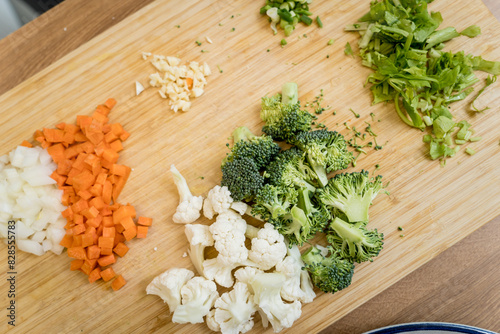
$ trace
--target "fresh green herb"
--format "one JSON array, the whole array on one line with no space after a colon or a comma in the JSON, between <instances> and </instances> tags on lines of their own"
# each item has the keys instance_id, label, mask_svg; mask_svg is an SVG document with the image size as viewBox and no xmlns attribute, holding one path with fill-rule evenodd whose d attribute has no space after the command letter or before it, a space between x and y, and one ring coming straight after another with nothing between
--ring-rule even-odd
<instances>
[{"instance_id":1,"label":"fresh green herb","mask_svg":"<svg viewBox=\"0 0 500 334\"><path fill-rule=\"evenodd\" d=\"M327 60L330 56L328 55L326 56Z\"/></svg>"},{"instance_id":2,"label":"fresh green herb","mask_svg":"<svg viewBox=\"0 0 500 334\"><path fill-rule=\"evenodd\" d=\"M332 39L330 39L327 43L327 45L333 45L334 44L334 40Z\"/></svg>"},{"instance_id":3,"label":"fresh green herb","mask_svg":"<svg viewBox=\"0 0 500 334\"><path fill-rule=\"evenodd\" d=\"M202 49L201 52L202 53L206 53L210 51Z\"/></svg>"},{"instance_id":4,"label":"fresh green herb","mask_svg":"<svg viewBox=\"0 0 500 334\"><path fill-rule=\"evenodd\" d=\"M398 226L398 230L401 231L403 231L403 227L402 226Z\"/></svg>"},{"instance_id":5,"label":"fresh green herb","mask_svg":"<svg viewBox=\"0 0 500 334\"><path fill-rule=\"evenodd\" d=\"M404 236L404 234L400 234L400 237L403 238Z\"/></svg>"},{"instance_id":6,"label":"fresh green herb","mask_svg":"<svg viewBox=\"0 0 500 334\"><path fill-rule=\"evenodd\" d=\"M475 107L474 104L475 102L478 98L485 90L487 87L496 82L497 78L497 75L492 75L494 76L488 76L485 81L486 81L485 85L478 93L472 101L471 104L471 108L475 111L479 113L483 112L486 110L491 109L487 106L480 110Z\"/></svg>"},{"instance_id":7,"label":"fresh green herb","mask_svg":"<svg viewBox=\"0 0 500 334\"><path fill-rule=\"evenodd\" d=\"M353 51L349 42L347 42L345 46L344 53L349 56L353 56Z\"/></svg>"},{"instance_id":8,"label":"fresh green herb","mask_svg":"<svg viewBox=\"0 0 500 334\"><path fill-rule=\"evenodd\" d=\"M323 24L319 16L316 17L316 22L319 28L323 28Z\"/></svg>"},{"instance_id":9,"label":"fresh green herb","mask_svg":"<svg viewBox=\"0 0 500 334\"><path fill-rule=\"evenodd\" d=\"M459 33L452 27L438 29L443 20L440 13L429 12L427 8L428 0L401 1L397 0L377 0L370 3L370 11L359 19L359 23L347 26L345 30L359 32L361 37L358 42L362 64L372 69L373 73L369 75L367 81L371 86L374 104L382 102L393 102L397 113L403 122L410 126L420 129L432 128L434 136L423 138L429 145L430 159L441 159L441 164L445 165L446 158L454 156L459 147L453 147L453 132L456 128L449 106L452 102L463 100L473 91L472 85L478 81L473 71L480 70L495 75L500 74L500 62L483 60L480 56L467 55L463 52L442 52L445 42L461 35L473 37L481 33L479 27L471 26ZM471 135L461 124L456 139L469 141Z\"/></svg>"},{"instance_id":10,"label":"fresh green herb","mask_svg":"<svg viewBox=\"0 0 500 334\"><path fill-rule=\"evenodd\" d=\"M270 52L270 49L267 49L267 52Z\"/></svg>"},{"instance_id":11,"label":"fresh green herb","mask_svg":"<svg viewBox=\"0 0 500 334\"><path fill-rule=\"evenodd\" d=\"M234 32L235 30L234 26L232 29L231 27L231 32Z\"/></svg>"}]
</instances>

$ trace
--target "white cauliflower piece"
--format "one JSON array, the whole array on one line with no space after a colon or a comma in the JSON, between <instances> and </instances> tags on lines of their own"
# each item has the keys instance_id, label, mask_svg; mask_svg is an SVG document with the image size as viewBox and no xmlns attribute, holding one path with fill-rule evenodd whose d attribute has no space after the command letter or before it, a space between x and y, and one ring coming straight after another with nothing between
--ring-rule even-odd
<instances>
[{"instance_id":1,"label":"white cauliflower piece","mask_svg":"<svg viewBox=\"0 0 500 334\"><path fill-rule=\"evenodd\" d=\"M246 260L240 263L234 263L229 265L221 262L217 258L212 259L208 259L203 262L203 272L205 277L210 280L214 280L219 285L227 288L233 286L234 282L234 279L232 274L232 270L238 267L245 266L256 266L256 264L248 260Z\"/></svg>"},{"instance_id":2,"label":"white cauliflower piece","mask_svg":"<svg viewBox=\"0 0 500 334\"><path fill-rule=\"evenodd\" d=\"M229 189L225 186L222 187L217 185L209 191L203 205L203 213L208 219L212 219L215 214L219 214L229 210L230 207L233 201Z\"/></svg>"},{"instance_id":3,"label":"white cauliflower piece","mask_svg":"<svg viewBox=\"0 0 500 334\"><path fill-rule=\"evenodd\" d=\"M245 267L239 269L235 271L234 275L237 282L244 283L246 284L248 289L251 294L254 294L253 288L250 283L253 278L258 274L264 273L264 271L260 269L253 267ZM261 317L262 324L264 328L268 328L268 322L267 317L263 310L258 307L257 306L257 310Z\"/></svg>"},{"instance_id":4,"label":"white cauliflower piece","mask_svg":"<svg viewBox=\"0 0 500 334\"><path fill-rule=\"evenodd\" d=\"M199 275L203 275L203 262L205 261L204 252L206 247L214 245L214 240L210 231L208 225L194 224L186 224L185 229L185 234L190 244L190 247L188 251L191 261Z\"/></svg>"},{"instance_id":5,"label":"white cauliflower piece","mask_svg":"<svg viewBox=\"0 0 500 334\"><path fill-rule=\"evenodd\" d=\"M193 196L190 190L184 177L180 173L172 163L170 170L173 176L175 184L178 190L180 198L179 204L173 218L174 223L183 224L192 223L197 220L200 216L200 211L202 208L203 202L203 198L200 196Z\"/></svg>"},{"instance_id":6,"label":"white cauliflower piece","mask_svg":"<svg viewBox=\"0 0 500 334\"><path fill-rule=\"evenodd\" d=\"M218 216L216 220L209 228L215 242L214 245L216 249L219 253L217 257L218 261L225 265L231 265L235 263L241 263L248 259L249 252L245 245L245 240L246 222L240 217L236 217L234 215L240 216L236 214L232 215L226 212Z\"/></svg>"},{"instance_id":7,"label":"white cauliflower piece","mask_svg":"<svg viewBox=\"0 0 500 334\"><path fill-rule=\"evenodd\" d=\"M169 309L172 314L181 303L181 288L195 275L192 271L182 268L171 268L153 279L146 289L146 293L156 295L162 298L164 302L168 304Z\"/></svg>"},{"instance_id":8,"label":"white cauliflower piece","mask_svg":"<svg viewBox=\"0 0 500 334\"><path fill-rule=\"evenodd\" d=\"M172 322L181 324L190 323L204 323L203 317L208 314L215 301L219 296L215 283L202 277L192 277L181 289L182 302L175 310L172 318Z\"/></svg>"},{"instance_id":9,"label":"white cauliflower piece","mask_svg":"<svg viewBox=\"0 0 500 334\"><path fill-rule=\"evenodd\" d=\"M257 311L257 307L253 300L253 296L249 292L246 284L241 282L235 284L232 290L221 295L215 302L215 309L214 320L219 324L221 332L224 334L232 334L245 333L254 327L253 315Z\"/></svg>"},{"instance_id":10,"label":"white cauliflower piece","mask_svg":"<svg viewBox=\"0 0 500 334\"><path fill-rule=\"evenodd\" d=\"M249 207L246 203L242 202L232 202L230 207L235 211L242 216L246 213Z\"/></svg>"},{"instance_id":11,"label":"white cauliflower piece","mask_svg":"<svg viewBox=\"0 0 500 334\"><path fill-rule=\"evenodd\" d=\"M298 300L303 303L307 303L312 302L316 295L313 289L313 286L309 275L307 271L303 269L305 265L301 257L300 251L297 245L293 245L287 252L288 254L285 259L276 265L276 271L285 275L286 276L286 280L282 286L281 293L282 298L288 301L293 301Z\"/></svg>"},{"instance_id":12,"label":"white cauliflower piece","mask_svg":"<svg viewBox=\"0 0 500 334\"><path fill-rule=\"evenodd\" d=\"M283 260L287 252L287 247L285 243L283 235L276 230L272 224L266 223L263 228L258 231L257 236L251 240L252 246L248 254L248 258L252 261L258 264L259 268L267 271Z\"/></svg>"},{"instance_id":13,"label":"white cauliflower piece","mask_svg":"<svg viewBox=\"0 0 500 334\"><path fill-rule=\"evenodd\" d=\"M215 314L215 308L213 309L211 309L209 313L206 316L205 321L209 329L215 332L220 332L221 330L220 325L216 322L214 318Z\"/></svg>"},{"instance_id":14,"label":"white cauliflower piece","mask_svg":"<svg viewBox=\"0 0 500 334\"><path fill-rule=\"evenodd\" d=\"M254 301L265 314L268 320L271 324L275 333L279 332L286 328L290 328L293 324L301 315L301 304L298 300L291 303L285 303L282 299L280 293L282 287L286 280L286 276L279 273L265 273L261 274L258 274L250 281L254 292Z\"/></svg>"}]
</instances>

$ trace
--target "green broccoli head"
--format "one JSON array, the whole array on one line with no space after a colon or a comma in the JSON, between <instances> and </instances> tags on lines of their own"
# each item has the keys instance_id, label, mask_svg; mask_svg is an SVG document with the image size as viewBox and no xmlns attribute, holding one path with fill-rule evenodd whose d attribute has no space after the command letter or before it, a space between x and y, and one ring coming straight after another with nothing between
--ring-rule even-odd
<instances>
[{"instance_id":1,"label":"green broccoli head","mask_svg":"<svg viewBox=\"0 0 500 334\"><path fill-rule=\"evenodd\" d=\"M296 189L305 188L315 191L316 175L309 165L307 165L305 161L305 154L297 148L294 147L280 152L276 157L266 168L264 174L264 178L269 181L270 184L286 188L291 187L295 187Z\"/></svg>"},{"instance_id":2,"label":"green broccoli head","mask_svg":"<svg viewBox=\"0 0 500 334\"><path fill-rule=\"evenodd\" d=\"M254 200L254 203L251 211L252 215L260 217L266 221L271 219L275 220L285 215L290 213L290 207L298 202L298 191L291 187L282 187L269 184L265 184L258 192Z\"/></svg>"},{"instance_id":3,"label":"green broccoli head","mask_svg":"<svg viewBox=\"0 0 500 334\"><path fill-rule=\"evenodd\" d=\"M260 169L267 165L276 155L280 150L279 145L273 141L272 137L268 136L255 136L247 127L243 126L234 130L233 133L234 144L231 151L223 161L223 164L238 158L248 157L254 161L258 169Z\"/></svg>"},{"instance_id":4,"label":"green broccoli head","mask_svg":"<svg viewBox=\"0 0 500 334\"><path fill-rule=\"evenodd\" d=\"M266 123L263 128L262 131L273 138L278 141L283 141L292 142L297 133L311 130L311 124L313 120L313 116L308 111L301 109L300 102L295 103L297 104L289 105L280 104L274 109L266 109L261 111L261 119Z\"/></svg>"},{"instance_id":5,"label":"green broccoli head","mask_svg":"<svg viewBox=\"0 0 500 334\"><path fill-rule=\"evenodd\" d=\"M327 227L330 217L325 211L319 210L316 205L311 202L310 191L306 188L298 189L298 203L290 208L289 213L277 219L270 219L270 221L280 233L286 236L290 243L300 245L314 237L317 233L322 231Z\"/></svg>"},{"instance_id":6,"label":"green broccoli head","mask_svg":"<svg viewBox=\"0 0 500 334\"><path fill-rule=\"evenodd\" d=\"M383 240L384 236L376 230L369 230L366 228L367 222L363 222L349 223L337 217L329 224L329 230L327 233L327 241L336 249L337 249L342 257L358 263L369 261L373 261L373 258L377 256L382 249L384 244Z\"/></svg>"},{"instance_id":7,"label":"green broccoli head","mask_svg":"<svg viewBox=\"0 0 500 334\"><path fill-rule=\"evenodd\" d=\"M252 200L264 183L264 179L260 173L254 161L246 156L241 158L236 158L231 161L226 162L222 167L222 177L221 186L227 186L234 201L248 201Z\"/></svg>"},{"instance_id":8,"label":"green broccoli head","mask_svg":"<svg viewBox=\"0 0 500 334\"><path fill-rule=\"evenodd\" d=\"M294 139L294 144L307 154L307 160L318 176L321 186L325 187L328 181L327 177L327 173L347 168L352 161L353 157L352 153L348 151L346 141L342 135L335 131L322 129L313 131L298 133Z\"/></svg>"},{"instance_id":9,"label":"green broccoli head","mask_svg":"<svg viewBox=\"0 0 500 334\"><path fill-rule=\"evenodd\" d=\"M335 211L337 210L345 214L349 222L368 221L368 210L371 203L378 193L383 188L381 183L382 176L379 175L374 178L370 178L368 171L363 171L359 172L337 174L329 180L327 186L319 189L316 193L317 199L326 206Z\"/></svg>"},{"instance_id":10,"label":"green broccoli head","mask_svg":"<svg viewBox=\"0 0 500 334\"><path fill-rule=\"evenodd\" d=\"M317 247L312 246L301 256L305 264L305 269L310 273L313 284L325 293L334 293L348 287L351 283L354 270L354 265L351 261L341 258L337 253L333 252L332 246L327 248L330 250L330 256L324 255L321 252Z\"/></svg>"}]
</instances>

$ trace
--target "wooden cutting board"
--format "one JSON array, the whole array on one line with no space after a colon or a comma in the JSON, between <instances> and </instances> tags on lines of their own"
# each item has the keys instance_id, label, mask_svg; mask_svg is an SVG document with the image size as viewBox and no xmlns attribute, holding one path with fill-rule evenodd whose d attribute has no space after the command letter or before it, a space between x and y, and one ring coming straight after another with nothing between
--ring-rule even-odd
<instances>
[{"instance_id":1,"label":"wooden cutting board","mask_svg":"<svg viewBox=\"0 0 500 334\"><path fill-rule=\"evenodd\" d=\"M95 106L112 96L119 102L110 115L111 122L120 122L131 135L119 160L134 169L121 197L121 202L133 204L140 215L153 217L154 223L148 238L130 241L130 252L113 266L129 283L121 290L113 293L104 282L89 284L85 275L69 271L69 257L50 254L40 257L18 253L16 293L17 319L15 328L9 328L4 320L0 328L13 333L45 333L210 332L205 325L172 325L168 308L158 297L145 295L145 288L155 276L174 266L193 268L188 258L183 256L187 248L182 226L174 224L171 219L177 205L178 196L168 169L172 163L183 173L195 194L204 194L221 180L220 162L227 152L225 145L233 128L244 125L259 133L262 124L259 118L260 97L277 92L285 81L297 81L302 102L311 101L324 89L324 104L333 107L318 117L329 127L347 135L344 121L362 130L373 112L380 121L372 123L379 143L387 143L382 151L369 151L351 171L365 169L371 172L380 164L379 172L389 184L390 197L380 193L371 209L371 226L385 234L385 248L374 262L357 265L352 286L334 295L319 293L314 302L303 306L301 317L287 333L319 331L374 296L481 226L500 214L500 160L498 107L500 103L499 84L492 85L479 102L492 108L481 114L473 114L468 108L471 98L452 106L457 119L467 119L484 139L471 145L478 153L471 157L461 152L444 167L426 157L421 132L406 126L397 116L392 105L371 105L371 93L363 85L370 71L361 66L359 59L344 55L344 45L349 41L356 52L356 35L343 32L343 26L354 22L368 10L368 1L315 1L310 8L323 20L324 28L299 26L283 49L280 45L282 31L274 37L266 19L258 14L263 1L156 1L0 97L1 154L7 153L24 139L30 139L35 130L62 122L74 122L77 114L90 114ZM153 87L135 97L135 80L147 86L149 74L154 72L153 67L141 58L141 51L177 56L184 60L206 61L213 70L204 95L194 100L189 113L172 113ZM455 26L459 31L472 24L480 24L483 34L475 39L460 37L448 44L447 49L482 55L485 59L500 60L500 24L479 0L455 2L440 0L430 5L431 10L441 11L444 18L442 27ZM0 261L6 273L7 248L0 245ZM2 281L1 305L7 305L7 284ZM262 332L259 320L252 332ZM400 237L398 226L404 227L404 238ZM357 120L348 108L362 115ZM326 45L329 39L335 39L334 45ZM485 73L477 73L484 80Z\"/></svg>"}]
</instances>

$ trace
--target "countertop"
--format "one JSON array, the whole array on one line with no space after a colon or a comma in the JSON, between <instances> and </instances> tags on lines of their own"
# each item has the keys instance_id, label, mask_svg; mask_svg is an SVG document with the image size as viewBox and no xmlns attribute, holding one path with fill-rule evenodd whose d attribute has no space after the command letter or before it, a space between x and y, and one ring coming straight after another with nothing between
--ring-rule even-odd
<instances>
[{"instance_id":1,"label":"countertop","mask_svg":"<svg viewBox=\"0 0 500 334\"><path fill-rule=\"evenodd\" d=\"M437 255L431 260L367 302L328 327L321 333L345 333L356 334L380 327L401 323L427 321L454 322L483 328L500 332L500 256L500 217L497 217L447 250ZM67 0L0 41L0 95L17 85L152 1L116 0L101 1L95 0ZM500 0L482 0L496 17L500 20Z\"/></svg>"}]
</instances>

